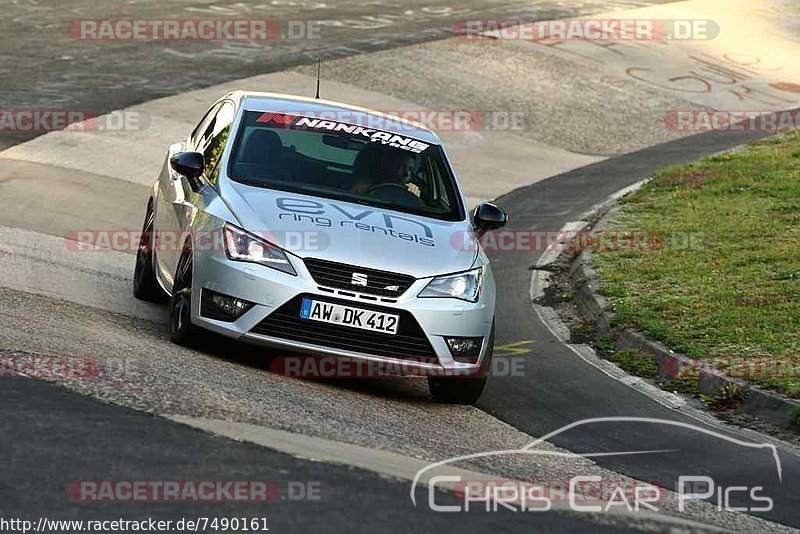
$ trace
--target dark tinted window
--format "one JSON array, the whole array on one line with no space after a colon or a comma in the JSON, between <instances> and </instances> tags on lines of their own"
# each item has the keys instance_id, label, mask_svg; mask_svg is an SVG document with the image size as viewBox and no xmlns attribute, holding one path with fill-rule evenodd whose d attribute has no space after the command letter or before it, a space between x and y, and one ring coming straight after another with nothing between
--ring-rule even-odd
<instances>
[{"instance_id":1,"label":"dark tinted window","mask_svg":"<svg viewBox=\"0 0 800 534\"><path fill-rule=\"evenodd\" d=\"M201 149L204 155L205 167L204 174L210 182L216 183L219 170L219 162L226 145L235 113L235 109L232 103L228 102L224 102L222 106L209 124L198 148Z\"/></svg>"},{"instance_id":2,"label":"dark tinted window","mask_svg":"<svg viewBox=\"0 0 800 534\"><path fill-rule=\"evenodd\" d=\"M233 180L253 185L339 199L447 220L463 220L463 210L452 173L440 146L426 143L410 137L328 121L268 113L246 112L230 159L229 174Z\"/></svg>"},{"instance_id":3,"label":"dark tinted window","mask_svg":"<svg viewBox=\"0 0 800 534\"><path fill-rule=\"evenodd\" d=\"M217 103L210 108L203 117L193 131L190 137L190 146L189 150L196 150L204 134L208 129L209 123L215 116L221 104Z\"/></svg>"}]
</instances>

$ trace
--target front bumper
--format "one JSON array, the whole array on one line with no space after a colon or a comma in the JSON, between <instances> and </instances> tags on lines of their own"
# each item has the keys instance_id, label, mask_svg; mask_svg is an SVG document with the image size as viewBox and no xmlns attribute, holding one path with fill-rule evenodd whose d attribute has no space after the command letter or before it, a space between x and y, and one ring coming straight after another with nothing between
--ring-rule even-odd
<instances>
[{"instance_id":1,"label":"front bumper","mask_svg":"<svg viewBox=\"0 0 800 534\"><path fill-rule=\"evenodd\" d=\"M302 260L294 256L289 257L298 276L289 275L262 265L229 260L223 251L196 252L194 258L192 309L192 323L209 330L245 342L316 356L326 355L382 364L398 364L407 372L417 371L421 374L460 375L478 372L489 351L488 343L494 314L495 286L489 266L487 266L480 299L475 304L448 298L416 298L417 294L426 286L430 278L416 280L400 297L389 298L317 285ZM300 336L292 324L291 309L302 296L401 315L399 337L393 338L388 334L374 334L378 344L363 336L371 334L358 329L337 326L332 332L312 329ZM235 321L228 322L211 319L201 314L201 298L203 288L252 302L254 306ZM477 364L461 363L452 357L444 336L480 337L484 339ZM416 348L409 354L409 347L420 347L418 339L426 340L432 354L419 354ZM398 345L397 355L382 348L386 343ZM414 335L414 344L404 344L409 335ZM312 321L296 319L306 324ZM420 332L412 331L416 324Z\"/></svg>"}]
</instances>

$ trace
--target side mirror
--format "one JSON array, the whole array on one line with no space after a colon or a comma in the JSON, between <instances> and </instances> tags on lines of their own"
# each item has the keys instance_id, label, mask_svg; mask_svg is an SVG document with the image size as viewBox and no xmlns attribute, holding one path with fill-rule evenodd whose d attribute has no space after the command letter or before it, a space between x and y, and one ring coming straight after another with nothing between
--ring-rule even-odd
<instances>
[{"instance_id":1,"label":"side mirror","mask_svg":"<svg viewBox=\"0 0 800 534\"><path fill-rule=\"evenodd\" d=\"M201 152L181 152L176 154L170 158L170 165L173 170L179 174L186 177L193 185L202 174L204 169L204 157Z\"/></svg>"},{"instance_id":2,"label":"side mirror","mask_svg":"<svg viewBox=\"0 0 800 534\"><path fill-rule=\"evenodd\" d=\"M507 213L494 204L489 202L485 202L480 204L475 208L473 216L473 223L476 228L483 231L499 229L507 223L508 219Z\"/></svg>"}]
</instances>

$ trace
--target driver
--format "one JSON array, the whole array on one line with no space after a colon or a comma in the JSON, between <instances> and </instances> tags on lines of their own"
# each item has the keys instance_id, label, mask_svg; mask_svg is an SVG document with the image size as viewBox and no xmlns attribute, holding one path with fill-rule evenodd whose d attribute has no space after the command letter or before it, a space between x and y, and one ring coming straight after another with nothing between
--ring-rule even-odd
<instances>
[{"instance_id":1,"label":"driver","mask_svg":"<svg viewBox=\"0 0 800 534\"><path fill-rule=\"evenodd\" d=\"M411 180L414 170L414 158L409 154L394 150L383 155L377 165L377 176L372 177L371 183L364 181L360 181L354 188L355 192L365 193L380 186L387 185L399 185L404 187L415 196L420 197L421 193L419 186L411 182Z\"/></svg>"},{"instance_id":2,"label":"driver","mask_svg":"<svg viewBox=\"0 0 800 534\"><path fill-rule=\"evenodd\" d=\"M385 180L382 182L389 183L395 183L403 185L409 185L414 169L414 163L412 157L409 155L401 153L399 156L395 156L390 159L394 160L386 170Z\"/></svg>"}]
</instances>

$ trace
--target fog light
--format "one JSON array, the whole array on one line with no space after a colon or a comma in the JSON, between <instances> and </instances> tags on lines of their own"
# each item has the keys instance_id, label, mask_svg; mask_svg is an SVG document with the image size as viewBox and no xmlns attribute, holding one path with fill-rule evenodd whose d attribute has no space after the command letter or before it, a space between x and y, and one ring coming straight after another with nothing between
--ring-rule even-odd
<instances>
[{"instance_id":1,"label":"fog light","mask_svg":"<svg viewBox=\"0 0 800 534\"><path fill-rule=\"evenodd\" d=\"M225 295L207 289L203 289L201 304L201 315L208 318L221 321L230 322L234 321L254 306L254 303L248 301Z\"/></svg>"},{"instance_id":2,"label":"fog light","mask_svg":"<svg viewBox=\"0 0 800 534\"><path fill-rule=\"evenodd\" d=\"M478 362L482 345L483 337L445 337L446 342L453 358L460 363L467 363L474 364Z\"/></svg>"}]
</instances>

